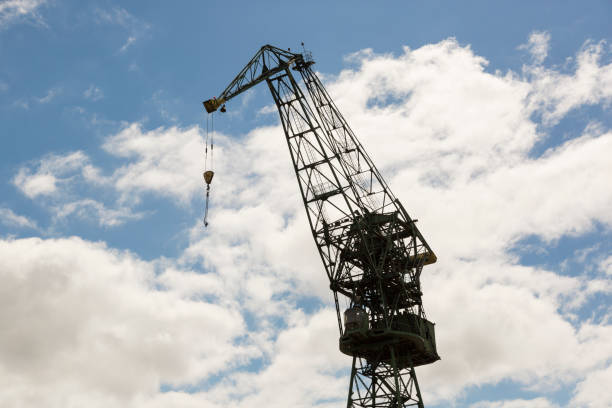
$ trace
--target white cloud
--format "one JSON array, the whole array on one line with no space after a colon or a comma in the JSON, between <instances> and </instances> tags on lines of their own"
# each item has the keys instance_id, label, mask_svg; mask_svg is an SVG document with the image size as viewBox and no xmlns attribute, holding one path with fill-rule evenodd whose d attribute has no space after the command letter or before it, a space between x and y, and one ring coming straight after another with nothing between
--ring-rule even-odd
<instances>
[{"instance_id":1,"label":"white cloud","mask_svg":"<svg viewBox=\"0 0 612 408\"><path fill-rule=\"evenodd\" d=\"M151 98L151 102L155 105L164 121L175 123L179 121L175 113L170 112L177 106L177 99L168 99L164 97L164 92L161 90L157 90L159 91L154 92Z\"/></svg>"},{"instance_id":2,"label":"white cloud","mask_svg":"<svg viewBox=\"0 0 612 408\"><path fill-rule=\"evenodd\" d=\"M606 408L610 406L610 401L612 401L612 389L610 385L612 382L612 364L607 367L593 372L588 375L585 380L578 384L576 388L576 394L571 402L576 405L591 408Z\"/></svg>"},{"instance_id":3,"label":"white cloud","mask_svg":"<svg viewBox=\"0 0 612 408\"><path fill-rule=\"evenodd\" d=\"M9 89L9 85L5 82L4 81L0 81L0 92L5 92Z\"/></svg>"},{"instance_id":4,"label":"white cloud","mask_svg":"<svg viewBox=\"0 0 612 408\"><path fill-rule=\"evenodd\" d=\"M49 89L45 95L46 96L34 98L37 102L41 104L45 104L51 102L55 97L61 93L61 88L53 88Z\"/></svg>"},{"instance_id":5,"label":"white cloud","mask_svg":"<svg viewBox=\"0 0 612 408\"><path fill-rule=\"evenodd\" d=\"M611 148L612 133L596 134L588 132L536 159L529 158L529 150L547 136L536 130L536 124L530 119L529 94L540 85L512 74L496 75L483 72L486 61L449 39L437 45L426 46L397 57L366 53L359 71L344 71L330 86L330 93L338 96L338 102L375 160L380 163L397 195L411 198L409 205L427 225L432 242L443 245L442 250L470 256L466 251L478 253L483 244L487 250L496 245L500 251L518 237L534 233L546 239L558 238L561 234L586 232L596 219L609 224L612 220L605 208L610 199L607 176L611 170L607 155ZM397 103L377 105L370 109L367 103L384 99L388 94L400 99ZM449 228L462 234L461 240L446 232ZM598 68L602 73L610 69L608 65ZM577 85L575 93L583 90ZM519 218L507 217L515 213Z\"/></svg>"},{"instance_id":6,"label":"white cloud","mask_svg":"<svg viewBox=\"0 0 612 408\"><path fill-rule=\"evenodd\" d=\"M277 114L277 108L276 106L271 104L272 105L267 105L261 108L258 112L259 115L266 115L273 114Z\"/></svg>"},{"instance_id":7,"label":"white cloud","mask_svg":"<svg viewBox=\"0 0 612 408\"><path fill-rule=\"evenodd\" d=\"M136 40L136 37L130 35L124 44L120 49L119 51L121 52L125 52Z\"/></svg>"},{"instance_id":8,"label":"white cloud","mask_svg":"<svg viewBox=\"0 0 612 408\"><path fill-rule=\"evenodd\" d=\"M145 213L134 213L130 208L122 207L115 209L107 208L103 203L90 199L81 199L83 200L72 201L61 205L55 212L55 217L58 219L66 218L67 216L74 215L82 219L93 219L97 220L98 224L103 227L113 227L121 225L128 220L134 220L141 219Z\"/></svg>"},{"instance_id":9,"label":"white cloud","mask_svg":"<svg viewBox=\"0 0 612 408\"><path fill-rule=\"evenodd\" d=\"M62 87L54 87L49 89L44 96L38 97L23 98L16 100L12 105L26 110L29 110L31 103L44 104L49 103L62 93Z\"/></svg>"},{"instance_id":10,"label":"white cloud","mask_svg":"<svg viewBox=\"0 0 612 408\"><path fill-rule=\"evenodd\" d=\"M526 50L530 53L535 64L539 64L543 63L548 54L550 47L550 34L547 32L537 31L531 32L531 34L527 43L520 46L517 48Z\"/></svg>"},{"instance_id":11,"label":"white cloud","mask_svg":"<svg viewBox=\"0 0 612 408\"><path fill-rule=\"evenodd\" d=\"M41 25L45 25L37 11L41 5L45 4L47 0L6 0L1 2L0 3L0 28L6 28L11 23L24 18L29 18Z\"/></svg>"},{"instance_id":12,"label":"white cloud","mask_svg":"<svg viewBox=\"0 0 612 408\"><path fill-rule=\"evenodd\" d=\"M62 220L69 216L73 216L87 220L94 219L102 227L112 227L121 225L128 220L135 220L144 217L144 212L134 212L130 207L115 205L116 208L109 208L103 202L90 198L82 198L88 188L105 188L112 183L111 177L105 177L100 169L91 164L88 156L81 151L77 151L61 155L48 155L32 166L21 167L12 182L23 194L32 199L47 198L43 201L38 201L44 207L53 213L54 221Z\"/></svg>"},{"instance_id":13,"label":"white cloud","mask_svg":"<svg viewBox=\"0 0 612 408\"><path fill-rule=\"evenodd\" d=\"M92 84L91 84L88 89L84 90L83 97L90 100L95 102L96 101L101 100L104 96L104 94L102 90L96 86Z\"/></svg>"},{"instance_id":14,"label":"white cloud","mask_svg":"<svg viewBox=\"0 0 612 408\"><path fill-rule=\"evenodd\" d=\"M198 189L202 187L201 174L203 170L203 143L199 129L195 127L185 130L174 127L166 129L160 128L149 131L143 131L140 124L136 123L125 128L117 134L107 139L103 147L108 152L114 156L130 160L129 164L118 169L113 176L115 188L124 195L125 199L134 195L138 198L138 193L151 192L172 198L177 198L184 202L188 201Z\"/></svg>"},{"instance_id":15,"label":"white cloud","mask_svg":"<svg viewBox=\"0 0 612 408\"><path fill-rule=\"evenodd\" d=\"M487 384L493 385L505 379L521 384L523 388L545 394L561 387L569 387L577 380L599 366L602 360L612 356L612 347L608 340L612 327L579 321L577 330L562 310L577 297L583 297L586 290L581 284L582 278L562 277L552 272L488 261L461 262L456 258L446 258L429 270L424 278L425 306L436 323L438 348L443 360L432 365L417 370L427 401L437 402L454 399L466 387Z\"/></svg>"},{"instance_id":16,"label":"white cloud","mask_svg":"<svg viewBox=\"0 0 612 408\"><path fill-rule=\"evenodd\" d=\"M111 10L96 9L95 14L99 23L105 22L104 23L116 24L125 27L130 27L134 21L134 17L126 10L120 7L116 7Z\"/></svg>"},{"instance_id":17,"label":"white cloud","mask_svg":"<svg viewBox=\"0 0 612 408\"><path fill-rule=\"evenodd\" d=\"M64 155L49 155L38 162L36 171L33 172L29 167L22 167L13 179L13 184L23 192L28 198L35 198L40 195L50 195L58 192L58 184L63 184L69 182L71 173L82 168L87 164L88 160L87 156L81 151L77 151Z\"/></svg>"},{"instance_id":18,"label":"white cloud","mask_svg":"<svg viewBox=\"0 0 612 408\"><path fill-rule=\"evenodd\" d=\"M600 262L599 266L599 270L610 275L612 275L612 256L610 256Z\"/></svg>"},{"instance_id":19,"label":"white cloud","mask_svg":"<svg viewBox=\"0 0 612 408\"><path fill-rule=\"evenodd\" d=\"M22 169L14 178L14 182L20 190L29 197L32 198L41 195L51 194L57 190L56 183L57 179L52 174L36 174L32 175L28 174L26 170Z\"/></svg>"},{"instance_id":20,"label":"white cloud","mask_svg":"<svg viewBox=\"0 0 612 408\"><path fill-rule=\"evenodd\" d=\"M492 74L485 72L486 61L452 40L406 52L398 57L364 52L352 57L360 64L357 70L344 70L328 87L375 161L381 166L393 190L420 222L423 233L439 256L439 263L424 271L425 306L438 326L442 361L418 370L427 401L453 400L468 385L494 384L506 378L546 391L559 384L570 384L597 366L598 362L612 356L612 350L607 346L608 326L592 328L588 323L576 332L562 309L581 306L587 289L578 278L564 278L555 273L515 267L500 261L513 259L506 251L519 239L534 235L548 242L566 235L579 235L591 230L596 222L612 227L609 205L612 200L608 177L612 170L608 157L612 151L612 131L594 132L591 126L580 136L546 152L542 157L530 158L530 149L544 137L530 117L534 106L529 103L534 94L556 108L555 94L541 90L542 77ZM566 92L571 96L585 92L580 83L567 82ZM611 65L592 65L592 77L606 76ZM572 353L586 358L561 360L558 356ZM607 284L592 285L597 291L607 293Z\"/></svg>"},{"instance_id":21,"label":"white cloud","mask_svg":"<svg viewBox=\"0 0 612 408\"><path fill-rule=\"evenodd\" d=\"M474 404L470 405L470 408L555 408L559 406L553 403L548 400L544 398L536 398L531 400L526 400L522 399L502 401L484 401Z\"/></svg>"},{"instance_id":22,"label":"white cloud","mask_svg":"<svg viewBox=\"0 0 612 408\"><path fill-rule=\"evenodd\" d=\"M8 406L32 407L36 406L61 407L67 403L94 407L112 405L127 406L157 393L161 384L195 384L254 355L252 348L235 343L244 331L244 322L239 313L228 304L215 304L182 296L171 289L158 289L160 282L156 272L159 265L142 261L129 253L112 250L101 244L88 242L77 238L50 240L33 238L10 241L0 240L0 256L3 260L0 304L0 399ZM191 272L174 270L189 277Z\"/></svg>"},{"instance_id":23,"label":"white cloud","mask_svg":"<svg viewBox=\"0 0 612 408\"><path fill-rule=\"evenodd\" d=\"M1 223L7 226L11 226L15 227L24 228L37 229L36 222L32 220L27 217L14 213L10 208L0 208L0 223Z\"/></svg>"},{"instance_id":24,"label":"white cloud","mask_svg":"<svg viewBox=\"0 0 612 408\"><path fill-rule=\"evenodd\" d=\"M144 37L150 28L149 24L135 17L122 7L115 7L111 10L96 9L95 14L96 19L99 24L110 24L117 25L124 28L128 32L128 36L124 44L120 47L119 52L123 53L136 42Z\"/></svg>"},{"instance_id":25,"label":"white cloud","mask_svg":"<svg viewBox=\"0 0 612 408\"><path fill-rule=\"evenodd\" d=\"M227 111L224 115L228 117L229 121L236 117L241 117L246 111L256 94L256 88L252 88L239 95L232 104L232 108ZM266 114L265 109L261 109L257 114ZM274 106L273 112L276 112L276 106Z\"/></svg>"},{"instance_id":26,"label":"white cloud","mask_svg":"<svg viewBox=\"0 0 612 408\"><path fill-rule=\"evenodd\" d=\"M366 52L354 57L361 63L357 70L343 72L329 84L329 90L388 179L395 192L421 221L424 234L440 255L439 264L424 271L425 304L438 328L442 361L419 370L427 402L454 400L465 387L509 379L544 393L575 382L612 354L608 340L610 328L582 323L576 330L565 313L581 306L594 291L608 292L607 285L584 285L579 278L565 278L553 272L515 266L507 250L520 239L534 234L547 241L588 232L596 222L612 225L608 208L612 198L606 176L612 172L608 158L612 150L612 132L587 129L584 134L535 158L528 156L533 146L545 137L531 119L530 96L540 83L515 74L489 74L484 69L487 61L451 40L394 56ZM246 307L262 308L295 282L294 294L317 294L327 303L328 290L315 254L306 250L312 246L283 144L274 139L283 136L279 127L254 130L241 145L229 144L217 162L219 178L215 179L209 235L194 235L188 254L199 256L238 284L255 271L276 285L261 293L266 300L249 298ZM531 401L533 406L552 406L545 398ZM596 76L606 71L608 66L597 66ZM568 92L583 92L569 87Z\"/></svg>"},{"instance_id":27,"label":"white cloud","mask_svg":"<svg viewBox=\"0 0 612 408\"><path fill-rule=\"evenodd\" d=\"M278 407L287 406L306 407L319 405L322 401L330 400L336 405L345 403L346 387L346 379L335 376L337 372L346 370L352 359L339 353L334 345L337 341L337 326L335 322L335 311L324 309L308 317L299 312L295 313L288 317L288 328L279 335L270 351L271 363L261 372L237 374L226 383L220 386L215 392L226 397L217 401L221 406L235 405L239 407L268 406Z\"/></svg>"},{"instance_id":28,"label":"white cloud","mask_svg":"<svg viewBox=\"0 0 612 408\"><path fill-rule=\"evenodd\" d=\"M426 403L455 403L468 387L512 381L522 389L542 394L532 400L491 401L492 407L555 407L547 395L562 387L569 390L579 381L576 398L580 400L591 385L601 383L597 374L612 356L610 320L577 321L575 314L597 293L610 293L609 276L565 276L553 270L521 266L509 250L524 237L536 236L547 242L592 231L595 225L611 229L609 174L611 174L612 132L601 125L588 127L538 157L531 157L532 148L547 138L550 127L570 110L590 103L606 104L608 64L602 63L603 53L588 45L579 53L575 72L563 73L537 64L526 68L523 73L489 73L485 59L452 39L392 56L366 51L353 55L356 67L328 80L327 87L398 197L419 222L421 230L438 255L439 262L423 270L424 303L430 317L436 322L441 362L417 370ZM325 401L346 398L347 379L333 375L350 364L337 350L335 315L326 308L307 316L295 311L296 305L308 298L331 306L329 289L311 238L280 126L257 128L239 140L216 132L215 167L209 228L205 231L198 222L190 232L190 244L178 262L211 271L208 275L187 274L170 268L155 282L186 299L218 299L252 317L252 330L247 336L264 360L263 368L225 373L222 380L204 391L188 395L177 385L174 392L159 396L153 391L140 401L144 405L173 404L215 406L284 406L304 401L308 406L321 404L308 393L319 386ZM51 171L51 164L23 172L26 176L52 176L56 190L80 177L93 180L104 189L111 188L121 196L119 208L131 208L145 194L161 195L187 206L202 191L203 143L200 129L172 127L147 130L135 122L106 140L103 149L124 161L109 177L84 159L71 172ZM28 177L14 183L35 198L37 189L27 186ZM555 87L546 85L549 78L557 78L569 105ZM583 86L594 78L601 78L601 90ZM326 373L323 361L330 362Z\"/></svg>"},{"instance_id":29,"label":"white cloud","mask_svg":"<svg viewBox=\"0 0 612 408\"><path fill-rule=\"evenodd\" d=\"M523 68L533 85L530 97L529 109L542 114L544 125L554 125L571 110L583 105L593 105L602 103L609 108L612 98L612 63L601 64L602 59L610 55L606 41L595 43L587 41L575 59L575 72L568 74L540 66L527 66Z\"/></svg>"},{"instance_id":30,"label":"white cloud","mask_svg":"<svg viewBox=\"0 0 612 408\"><path fill-rule=\"evenodd\" d=\"M102 169L92 164L90 158L82 151L71 152L63 155L49 155L35 163L21 167L13 179L13 184L24 194L33 200L41 196L51 197L54 201L47 201L43 204L54 212L57 220L71 215L84 219L95 218L101 226L118 226L131 219L141 219L144 213L132 210L138 204L143 194L151 193L177 200L181 205L186 205L202 187L203 157L203 142L199 128L182 129L178 128L161 128L151 131L143 131L140 124L136 123L125 128L115 135L107 139L103 147L107 152L128 162L109 175L105 175ZM99 199L83 196L97 191L105 190L104 201L115 201L110 207Z\"/></svg>"}]
</instances>

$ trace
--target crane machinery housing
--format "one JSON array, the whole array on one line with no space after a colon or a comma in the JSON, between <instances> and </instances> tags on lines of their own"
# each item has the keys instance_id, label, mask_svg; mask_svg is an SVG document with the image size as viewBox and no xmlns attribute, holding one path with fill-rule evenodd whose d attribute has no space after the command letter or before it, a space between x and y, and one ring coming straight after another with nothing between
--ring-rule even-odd
<instances>
[{"instance_id":1,"label":"crane machinery housing","mask_svg":"<svg viewBox=\"0 0 612 408\"><path fill-rule=\"evenodd\" d=\"M277 107L313 237L325 269L335 301L339 332L339 350L352 358L347 407L397 408L402 407L424 407L414 368L439 360L435 341L434 324L427 319L423 308L420 277L423 266L436 262L436 256L401 203L393 194L313 70L314 62L309 52L296 53L265 44L218 97L202 102L209 114L220 108L224 112L226 102L261 82L266 82ZM349 307L341 311L339 298L344 297Z\"/></svg>"}]
</instances>

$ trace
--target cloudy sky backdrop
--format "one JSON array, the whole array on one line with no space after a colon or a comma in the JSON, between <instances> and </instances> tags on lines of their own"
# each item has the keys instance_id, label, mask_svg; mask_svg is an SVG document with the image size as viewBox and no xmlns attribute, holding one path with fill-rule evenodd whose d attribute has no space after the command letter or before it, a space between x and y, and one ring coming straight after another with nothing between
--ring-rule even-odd
<instances>
[{"instance_id":1,"label":"cloudy sky backdrop","mask_svg":"<svg viewBox=\"0 0 612 408\"><path fill-rule=\"evenodd\" d=\"M257 87L228 104L228 114L215 116L215 171L209 229L202 229L205 119L200 102L219 93L264 43L297 50L302 40L313 53L318 74L393 190L414 217L439 258L422 275L426 313L436 324L440 362L416 370L427 407L517 408L612 407L612 55L611 2L569 2L426 2L270 2L156 2L3 0L0 5L0 407L337 407L345 405L351 359L338 352L336 319L328 285L312 241L281 128L266 86Z\"/></svg>"}]
</instances>

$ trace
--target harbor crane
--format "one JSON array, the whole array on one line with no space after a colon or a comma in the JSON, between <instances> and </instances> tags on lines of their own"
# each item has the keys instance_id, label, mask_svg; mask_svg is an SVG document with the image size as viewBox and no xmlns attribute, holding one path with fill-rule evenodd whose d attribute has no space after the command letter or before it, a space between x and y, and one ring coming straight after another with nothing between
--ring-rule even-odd
<instances>
[{"instance_id":1,"label":"harbor crane","mask_svg":"<svg viewBox=\"0 0 612 408\"><path fill-rule=\"evenodd\" d=\"M266 82L278 110L296 177L314 241L324 266L334 298L339 330L339 350L353 359L348 390L347 408L424 407L414 368L440 360L436 347L434 324L426 318L423 306L420 278L423 266L436 262L436 256L399 200L395 197L312 68L314 62L309 52L296 53L265 44L218 97L203 101L207 113L226 110L225 103L261 82ZM341 311L339 298L349 307Z\"/></svg>"}]
</instances>

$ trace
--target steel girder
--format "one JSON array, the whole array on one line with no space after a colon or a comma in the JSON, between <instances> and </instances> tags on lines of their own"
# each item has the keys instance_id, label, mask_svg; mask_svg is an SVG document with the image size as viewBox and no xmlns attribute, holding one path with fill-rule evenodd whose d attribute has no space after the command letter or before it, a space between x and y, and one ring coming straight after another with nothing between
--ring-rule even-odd
<instances>
[{"instance_id":1,"label":"steel girder","mask_svg":"<svg viewBox=\"0 0 612 408\"><path fill-rule=\"evenodd\" d=\"M439 358L435 350L435 338L432 333L433 353L419 355L414 341L401 343L406 334L415 335L433 330L433 324L427 321L421 299L420 276L423 266L437 261L435 255L402 205L389 188L367 153L311 68L313 62L301 54L296 54L267 45L262 47L219 97L205 102L206 110L211 112L233 97L265 80L276 104L313 237L327 274L334 296L341 342L345 334L338 297L345 297L351 307L364 309L369 317L367 331L344 337L345 350L362 350L354 352L347 407L423 407L413 365L427 364ZM410 321L419 326L404 334L398 328L402 322ZM298 83L292 71L297 71L302 84Z\"/></svg>"}]
</instances>

